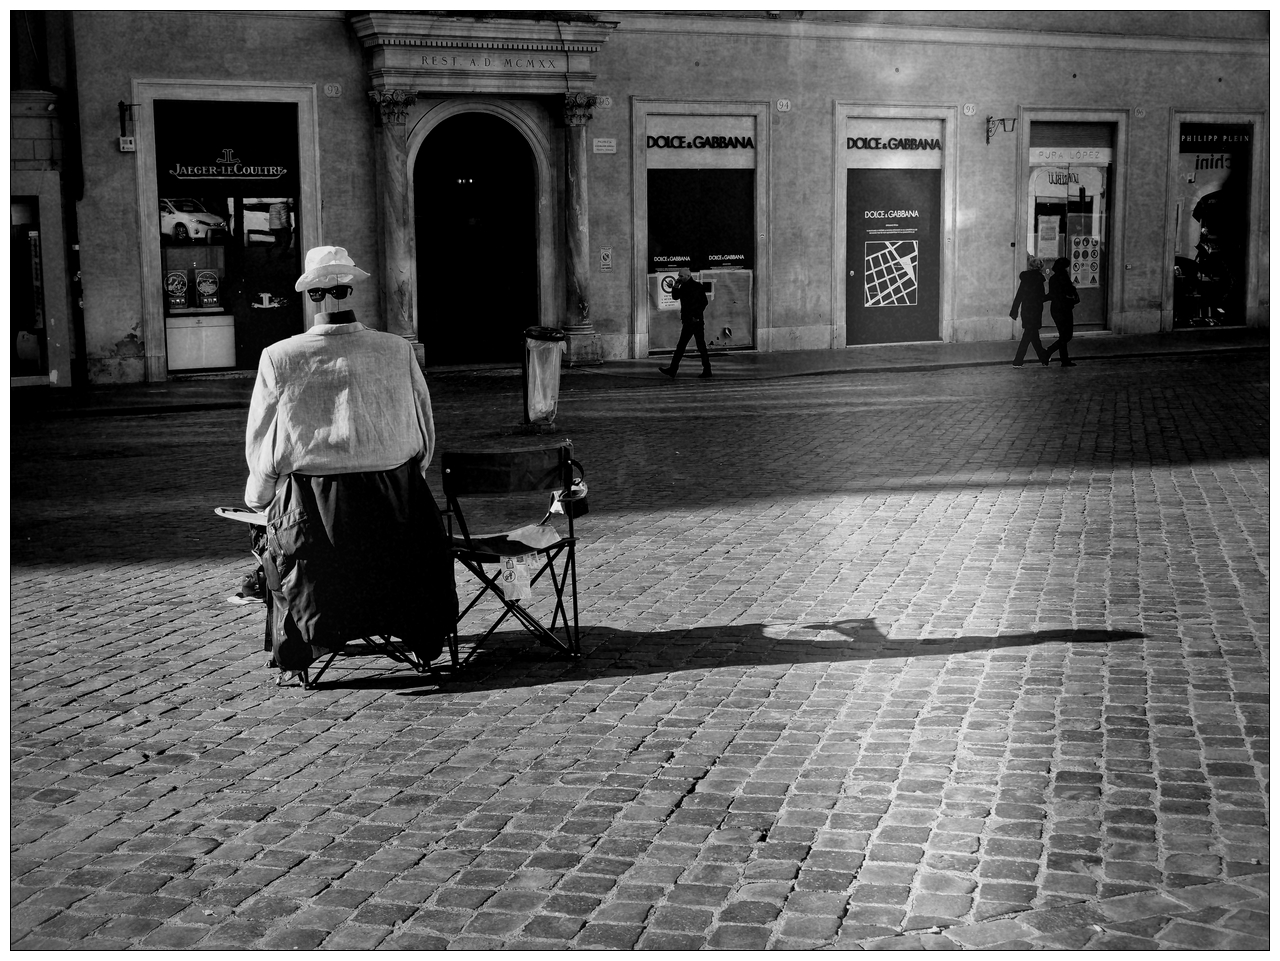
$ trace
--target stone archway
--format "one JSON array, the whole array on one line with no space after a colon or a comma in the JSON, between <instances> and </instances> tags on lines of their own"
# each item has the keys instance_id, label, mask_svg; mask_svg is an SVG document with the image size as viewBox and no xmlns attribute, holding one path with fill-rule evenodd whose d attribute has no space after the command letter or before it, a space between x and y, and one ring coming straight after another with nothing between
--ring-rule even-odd
<instances>
[{"instance_id":1,"label":"stone archway","mask_svg":"<svg viewBox=\"0 0 1280 961\"><path fill-rule=\"evenodd\" d=\"M407 137L407 181L410 222L417 225L430 210L430 199L418 197L418 176L423 146L436 129L454 118L469 115L489 116L506 122L527 145L532 163L533 191L527 202L533 205L532 214L536 262L534 277L536 285L536 313L528 323L555 326L558 307L556 296L559 285L555 282L557 265L554 187L552 177L552 154L547 119L539 117L532 105L523 102L481 98L461 98L441 102L428 108L414 124ZM412 289L419 292L413 303L413 326L420 342L431 337L431 324L422 311L430 286L419 274L420 255L415 252L411 263ZM478 285L481 290L494 280L494 272L482 264L465 265L459 281Z\"/></svg>"}]
</instances>

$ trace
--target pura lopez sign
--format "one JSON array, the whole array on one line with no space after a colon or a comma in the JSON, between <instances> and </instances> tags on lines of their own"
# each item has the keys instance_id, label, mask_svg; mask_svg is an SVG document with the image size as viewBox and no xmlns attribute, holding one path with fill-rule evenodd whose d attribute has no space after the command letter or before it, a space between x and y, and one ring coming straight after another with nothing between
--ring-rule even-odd
<instances>
[{"instance_id":1,"label":"pura lopez sign","mask_svg":"<svg viewBox=\"0 0 1280 961\"><path fill-rule=\"evenodd\" d=\"M1113 152L1112 148L1094 147L1030 147L1029 162L1033 165L1063 165L1067 164L1090 165L1107 165L1112 163Z\"/></svg>"}]
</instances>

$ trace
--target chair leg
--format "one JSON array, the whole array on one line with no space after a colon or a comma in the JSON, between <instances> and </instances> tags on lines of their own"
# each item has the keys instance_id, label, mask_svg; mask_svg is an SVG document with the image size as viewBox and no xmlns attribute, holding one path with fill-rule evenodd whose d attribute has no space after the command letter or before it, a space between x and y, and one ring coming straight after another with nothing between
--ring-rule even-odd
<instances>
[{"instance_id":1,"label":"chair leg","mask_svg":"<svg viewBox=\"0 0 1280 961\"><path fill-rule=\"evenodd\" d=\"M318 685L321 677L333 662L342 649L340 648L332 652L319 671L313 678L309 676L308 671L303 670L303 685L304 689L311 690L315 689Z\"/></svg>"},{"instance_id":2,"label":"chair leg","mask_svg":"<svg viewBox=\"0 0 1280 961\"><path fill-rule=\"evenodd\" d=\"M574 654L581 657L578 600L576 573L576 548L571 544L569 548L568 565L570 571L571 587L571 599L573 611L573 624L572 643Z\"/></svg>"},{"instance_id":3,"label":"chair leg","mask_svg":"<svg viewBox=\"0 0 1280 961\"><path fill-rule=\"evenodd\" d=\"M531 588L549 571L556 599L548 628L518 601L508 599L497 579L488 575L482 564L472 564L460 558L458 562L481 583L480 590L458 617L458 622L490 592L503 604L503 612L476 643L476 648L484 643L510 617L515 617L521 627L539 640L574 658L581 656L577 610L577 566L572 544L548 554L543 565L530 581ZM455 669L472 657L459 660L457 653L457 635L453 635L449 648ZM564 591L568 585L572 587L572 623L564 602ZM568 549L563 571L558 577L554 563ZM560 625L565 637L559 637L555 631Z\"/></svg>"}]
</instances>

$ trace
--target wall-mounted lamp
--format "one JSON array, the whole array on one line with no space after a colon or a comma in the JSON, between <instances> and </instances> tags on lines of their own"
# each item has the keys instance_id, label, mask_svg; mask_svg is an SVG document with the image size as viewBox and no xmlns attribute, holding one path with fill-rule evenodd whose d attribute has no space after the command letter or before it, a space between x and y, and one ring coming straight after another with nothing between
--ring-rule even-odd
<instances>
[{"instance_id":1,"label":"wall-mounted lamp","mask_svg":"<svg viewBox=\"0 0 1280 961\"><path fill-rule=\"evenodd\" d=\"M986 121L987 126L986 137L987 144L991 143L991 139L996 130L1001 130L1005 132L1013 132L1016 124L1016 118L995 118L991 116L987 116Z\"/></svg>"}]
</instances>

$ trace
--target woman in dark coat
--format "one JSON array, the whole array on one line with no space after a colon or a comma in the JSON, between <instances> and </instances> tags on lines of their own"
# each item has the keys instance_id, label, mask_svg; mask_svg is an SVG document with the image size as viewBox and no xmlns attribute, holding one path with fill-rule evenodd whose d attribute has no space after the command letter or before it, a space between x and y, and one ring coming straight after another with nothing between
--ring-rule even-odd
<instances>
[{"instance_id":1,"label":"woman in dark coat","mask_svg":"<svg viewBox=\"0 0 1280 961\"><path fill-rule=\"evenodd\" d=\"M1068 342L1073 338L1073 309L1080 299L1077 291L1069 276L1070 262L1067 258L1058 258L1053 265L1053 273L1048 283L1051 315L1058 331L1058 340L1048 347L1045 352L1044 362L1048 364L1048 359L1055 351L1059 352L1062 367L1076 366L1068 357Z\"/></svg>"},{"instance_id":2,"label":"woman in dark coat","mask_svg":"<svg viewBox=\"0 0 1280 961\"><path fill-rule=\"evenodd\" d=\"M1020 310L1023 333L1012 367L1022 367L1029 344L1034 347L1037 357L1043 365L1048 365L1048 358L1039 336L1045 292L1044 278L1038 260L1031 258L1028 269L1019 274L1019 284L1010 313L1012 319L1018 319Z\"/></svg>"}]
</instances>

